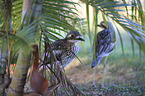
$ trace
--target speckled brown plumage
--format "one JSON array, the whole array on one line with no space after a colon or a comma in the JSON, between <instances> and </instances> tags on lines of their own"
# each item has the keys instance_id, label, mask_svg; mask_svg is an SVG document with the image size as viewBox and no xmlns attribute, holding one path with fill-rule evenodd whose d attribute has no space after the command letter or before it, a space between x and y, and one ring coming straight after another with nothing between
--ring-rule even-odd
<instances>
[{"instance_id":1,"label":"speckled brown plumage","mask_svg":"<svg viewBox=\"0 0 145 96\"><path fill-rule=\"evenodd\" d=\"M64 39L60 39L50 44L51 45L51 49L52 49L55 56L57 60L57 62L60 66L62 68L66 67L75 57L78 53L79 49L79 48L77 44L78 41L83 41L85 40L81 38L81 34L79 32L75 31L70 31L66 36ZM49 48L47 49L48 53L46 53L47 58L46 62L48 62L45 64L50 64L50 52L49 54L50 49ZM43 57L44 59L44 54ZM54 61L55 63L55 60Z\"/></svg>"},{"instance_id":2,"label":"speckled brown plumage","mask_svg":"<svg viewBox=\"0 0 145 96\"><path fill-rule=\"evenodd\" d=\"M104 27L104 25L104 24L102 24L103 23L105 22L101 22L101 23L100 25L99 26L104 28L104 29L105 30L103 30L99 32L98 33L96 37L95 46L95 50L96 60L96 64L94 59L95 58L93 58L91 66L92 68L99 64L102 58L102 57L107 56L111 53L114 48L115 44L115 43L112 38L114 37L112 37L113 31L112 33L109 29L105 29L108 28L106 26ZM101 26L101 25L103 25L103 26Z\"/></svg>"}]
</instances>

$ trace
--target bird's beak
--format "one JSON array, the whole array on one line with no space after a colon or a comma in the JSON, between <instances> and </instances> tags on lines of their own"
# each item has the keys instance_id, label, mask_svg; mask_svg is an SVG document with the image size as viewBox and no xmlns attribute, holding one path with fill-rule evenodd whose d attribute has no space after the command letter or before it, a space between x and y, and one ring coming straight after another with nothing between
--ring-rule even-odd
<instances>
[{"instance_id":1,"label":"bird's beak","mask_svg":"<svg viewBox=\"0 0 145 96\"><path fill-rule=\"evenodd\" d=\"M102 26L98 25L96 26L100 27Z\"/></svg>"},{"instance_id":2,"label":"bird's beak","mask_svg":"<svg viewBox=\"0 0 145 96\"><path fill-rule=\"evenodd\" d=\"M77 40L84 41L86 41L82 38L81 37L77 38Z\"/></svg>"}]
</instances>

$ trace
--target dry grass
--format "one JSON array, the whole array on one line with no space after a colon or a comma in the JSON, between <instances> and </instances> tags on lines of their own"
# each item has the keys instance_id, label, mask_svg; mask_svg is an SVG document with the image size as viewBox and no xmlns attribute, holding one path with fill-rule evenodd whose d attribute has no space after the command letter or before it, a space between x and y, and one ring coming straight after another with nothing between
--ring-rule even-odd
<instances>
[{"instance_id":1,"label":"dry grass","mask_svg":"<svg viewBox=\"0 0 145 96\"><path fill-rule=\"evenodd\" d=\"M88 42L87 41L85 45L86 50L80 50L80 52L78 55L87 68L87 69L81 65L81 63L76 59L71 62L65 69L66 70L65 72L68 78L75 84L88 96L98 96L96 95L103 96L141 96L145 95L145 54L144 56L142 52L142 59L143 60L139 61L139 49L135 43L135 56L133 59L131 47L130 40L127 35L123 35L125 55L123 58L122 53L120 43L118 40L117 43L115 50L109 55L106 66L106 75L104 85L105 83L105 88L103 88L100 86L102 81L103 75L103 66L104 58L102 59L100 65L99 63L98 70L96 76L96 87L93 86L93 81L94 73L93 75L94 69L91 68L91 64L92 56L90 49L91 50L88 46Z\"/></svg>"},{"instance_id":2,"label":"dry grass","mask_svg":"<svg viewBox=\"0 0 145 96\"><path fill-rule=\"evenodd\" d=\"M142 59L143 60L139 61L139 56L138 54L139 50L136 44L135 47L135 56L133 59L131 48L130 39L126 36L125 38L125 35L123 39L124 41L124 46L125 54L124 58L122 55L121 48L118 40L118 43L117 41L116 49L109 55L106 66L106 75L104 85L106 86L103 88L100 86L102 81L103 73L103 64L104 58L102 59L100 65L99 63L98 70L96 76L96 87L93 86L93 81L94 73L93 75L94 69L91 68L91 62L92 58L91 49L88 44L88 42L84 43L84 45L86 49L80 50L78 56L84 64L85 64L86 68L76 59L73 60L65 69L65 73L67 76L72 82L74 84L87 96L144 96L145 94L145 57L142 53ZM26 93L27 92L31 90L29 87L29 83L27 83L25 87L25 89L27 89ZM65 92L62 92L62 96L68 96L63 93ZM65 90L60 90L63 91Z\"/></svg>"},{"instance_id":3,"label":"dry grass","mask_svg":"<svg viewBox=\"0 0 145 96\"><path fill-rule=\"evenodd\" d=\"M98 71L96 75L96 87L93 86L93 79L94 75L93 73L94 69L90 68L90 59L84 58L83 57L82 61L85 62L85 66L88 68L86 69L80 64L78 60L74 59L76 60L73 61L65 68L68 78L75 84L88 96L97 96L95 95L104 96L122 96L134 95L132 96L141 95L145 95L145 67L142 66L145 66L145 61L145 60L142 61L144 64L143 64L139 66L138 65L136 61L137 60L127 60L123 58L121 58L113 60L113 56L111 56L108 60L106 70L105 84L105 88L103 88L100 86L102 81L103 73L103 65L101 61L101 63L98 67ZM127 64L129 65L126 65Z\"/></svg>"}]
</instances>

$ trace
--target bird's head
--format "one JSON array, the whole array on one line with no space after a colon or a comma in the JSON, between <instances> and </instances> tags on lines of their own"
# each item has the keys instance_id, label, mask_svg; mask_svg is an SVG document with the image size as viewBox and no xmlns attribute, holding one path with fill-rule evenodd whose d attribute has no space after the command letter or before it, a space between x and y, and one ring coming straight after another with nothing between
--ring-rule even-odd
<instances>
[{"instance_id":1,"label":"bird's head","mask_svg":"<svg viewBox=\"0 0 145 96\"><path fill-rule=\"evenodd\" d=\"M80 41L85 41L81 36L81 34L79 32L75 31L71 31L69 32L68 32L65 38L66 38L68 42L75 42L73 43Z\"/></svg>"},{"instance_id":2,"label":"bird's head","mask_svg":"<svg viewBox=\"0 0 145 96\"><path fill-rule=\"evenodd\" d=\"M105 21L101 21L99 25L96 25L104 29L107 29L107 27L104 22Z\"/></svg>"}]
</instances>

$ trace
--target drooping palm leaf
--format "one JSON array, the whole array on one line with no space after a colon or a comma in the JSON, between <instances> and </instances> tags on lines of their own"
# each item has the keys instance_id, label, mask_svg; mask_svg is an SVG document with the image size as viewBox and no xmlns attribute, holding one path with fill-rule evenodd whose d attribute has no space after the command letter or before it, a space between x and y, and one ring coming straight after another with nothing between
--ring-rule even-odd
<instances>
[{"instance_id":1,"label":"drooping palm leaf","mask_svg":"<svg viewBox=\"0 0 145 96\"><path fill-rule=\"evenodd\" d=\"M24 49L28 50L25 52L29 52L31 50L29 49L33 49L31 47L32 43L35 43L33 42L39 38L36 37L40 35L36 34L36 32L30 32L34 30L35 30L35 26L34 26L37 21L36 21L32 22L32 23L27 25L26 27L25 25L25 28L18 30L16 34L15 35L11 35L10 41L14 40L14 45L12 46L17 48L15 49L21 49L19 48L26 47Z\"/></svg>"},{"instance_id":2,"label":"drooping palm leaf","mask_svg":"<svg viewBox=\"0 0 145 96\"><path fill-rule=\"evenodd\" d=\"M101 16L104 16L104 20L107 20L106 16L107 17L111 18L124 28L129 34L132 40L133 40L138 43L141 47L139 48L144 48L141 50L144 50L145 47L144 42L144 26L139 25L141 24L144 25L144 23L143 21L145 16L141 9L142 9L140 1L138 1L134 2L134 6L128 4L123 0L125 2L123 3L118 2L111 0L91 0L87 2L87 4L93 6L95 9L95 24L94 22L95 28L95 32L94 32L96 35L96 29L97 31L96 25L98 22L97 17L98 11L102 12L103 15ZM74 8L76 7L72 7L76 3L68 1L62 0L44 0L43 4L44 4L43 8L42 9L42 14L40 18L40 25L43 26L43 27L46 32L47 37L50 39L55 40L64 36L59 32L68 32L68 30L76 30L73 25L73 22L75 22L75 20L79 20L76 13L73 11L72 10L78 11ZM12 11L12 31L16 30L17 34L9 37L14 37L10 40L15 40L15 45L19 47L27 46L27 48L30 48L30 46L35 37L36 34L32 33L29 34L28 31L29 31L34 28L34 27L30 25L26 26L26 30L25 28L22 30L18 30L21 24L20 23L21 14L22 10L23 0L14 0ZM116 9L119 7L125 7L127 12L128 16L132 16L133 20L134 18L134 22L129 20L131 18L129 17L124 16L118 12L126 12L122 9ZM128 7L126 6L130 6L132 7L132 11L136 14L128 14ZM0 14L0 20L3 20L3 16L4 15ZM2 26L3 22L0 22L0 27ZM42 39L40 43L44 43L43 39ZM88 34L90 34L90 38L92 38L91 33ZM0 8L0 12L3 12ZM137 16L138 14L143 16ZM140 20L142 20L142 24L141 22L140 24ZM91 32L90 27L89 29L90 31L88 32ZM71 7L67 5L72 5ZM137 21L139 21L139 22L135 23ZM37 42L40 40L36 40ZM137 12L138 10L139 12L139 13ZM38 37L40 36L38 35L37 35ZM122 43L121 43L122 45L124 44Z\"/></svg>"},{"instance_id":3,"label":"drooping palm leaf","mask_svg":"<svg viewBox=\"0 0 145 96\"><path fill-rule=\"evenodd\" d=\"M98 9L97 12L95 10L95 13L98 13L98 11L100 11L103 17L104 15L103 20L105 20L105 18L109 19L110 18L116 22L117 23L124 29L129 33L130 38L131 38L140 46L141 46L142 51L145 53L144 48L145 48L144 44L145 46L144 40L145 42L145 34L144 30L141 30L145 28L143 24L143 19L144 21L143 17L144 12L143 13L142 7L140 1L141 0L134 1L134 5L128 4L123 0L122 0L123 2L124 3L112 0L96 0L98 1L91 0L90 2L89 0L89 5L91 5L93 7ZM129 14L129 9L127 8L132 8L132 11L136 12L135 13L135 14ZM124 43L121 43L121 46L123 46L122 44ZM133 18L131 21L131 17ZM139 14L136 14L137 12ZM109 18L107 18L108 16ZM123 9L120 9L121 8ZM127 10L124 10L125 9ZM128 15L125 15L126 14ZM136 17L138 18L135 18ZM138 21L140 22L137 22ZM121 37L120 38L121 40ZM133 50L133 47L132 48Z\"/></svg>"},{"instance_id":4,"label":"drooping palm leaf","mask_svg":"<svg viewBox=\"0 0 145 96\"><path fill-rule=\"evenodd\" d=\"M75 3L73 2L62 0L57 1L53 0L54 1L50 0L51 1L47 0L44 0L44 4L43 5L41 19L42 17L41 21L41 25L46 29L44 30L48 31L48 34L52 36L52 34L53 34L58 37L59 37L59 38L63 36L58 32L62 31L60 32L68 32L70 30L76 30L72 24L72 23L75 19L76 21L77 13L72 10L76 10L77 11L74 7L70 7L69 5L74 6ZM58 38L54 39L55 40Z\"/></svg>"}]
</instances>

